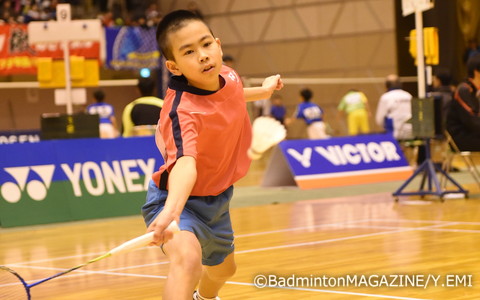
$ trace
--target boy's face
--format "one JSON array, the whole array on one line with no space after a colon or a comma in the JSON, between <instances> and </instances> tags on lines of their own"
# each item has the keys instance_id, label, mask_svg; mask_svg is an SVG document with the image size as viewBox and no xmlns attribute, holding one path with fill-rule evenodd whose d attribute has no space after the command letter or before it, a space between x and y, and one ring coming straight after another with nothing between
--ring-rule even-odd
<instances>
[{"instance_id":1,"label":"boy's face","mask_svg":"<svg viewBox=\"0 0 480 300\"><path fill-rule=\"evenodd\" d=\"M222 53L220 41L214 38L209 29L202 21L190 21L183 27L175 32L169 34L168 37L174 60L167 60L166 65L169 70L175 75L183 75L187 78L189 85L206 90L214 91L220 88L219 74L222 66Z\"/></svg>"}]
</instances>

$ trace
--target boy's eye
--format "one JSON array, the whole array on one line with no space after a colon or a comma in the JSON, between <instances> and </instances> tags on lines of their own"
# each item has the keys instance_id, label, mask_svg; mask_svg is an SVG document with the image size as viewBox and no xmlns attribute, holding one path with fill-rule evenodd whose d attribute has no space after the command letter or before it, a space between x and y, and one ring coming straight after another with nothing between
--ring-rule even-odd
<instances>
[{"instance_id":1,"label":"boy's eye","mask_svg":"<svg viewBox=\"0 0 480 300\"><path fill-rule=\"evenodd\" d=\"M186 51L185 51L184 55L188 55L194 52L192 51L194 50L188 50Z\"/></svg>"},{"instance_id":2,"label":"boy's eye","mask_svg":"<svg viewBox=\"0 0 480 300\"><path fill-rule=\"evenodd\" d=\"M211 45L213 43L211 42L206 42L204 45L204 47L207 47Z\"/></svg>"}]
</instances>

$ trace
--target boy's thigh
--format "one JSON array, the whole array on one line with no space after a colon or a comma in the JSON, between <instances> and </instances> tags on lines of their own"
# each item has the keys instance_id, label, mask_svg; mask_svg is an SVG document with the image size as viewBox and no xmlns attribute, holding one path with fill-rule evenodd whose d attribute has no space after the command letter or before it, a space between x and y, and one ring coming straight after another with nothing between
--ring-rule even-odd
<instances>
[{"instance_id":1,"label":"boy's thigh","mask_svg":"<svg viewBox=\"0 0 480 300\"><path fill-rule=\"evenodd\" d=\"M173 238L166 243L162 245L162 249L165 254L172 262L179 261L184 262L188 259L189 262L200 265L202 255L202 251L201 246L198 240L195 235L191 232L187 231L181 231L175 234Z\"/></svg>"}]
</instances>

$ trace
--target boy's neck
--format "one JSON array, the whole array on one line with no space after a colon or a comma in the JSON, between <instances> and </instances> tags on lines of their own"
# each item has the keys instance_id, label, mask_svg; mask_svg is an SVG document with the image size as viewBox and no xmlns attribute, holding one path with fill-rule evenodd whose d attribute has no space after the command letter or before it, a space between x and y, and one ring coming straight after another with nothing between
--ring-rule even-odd
<instances>
[{"instance_id":1,"label":"boy's neck","mask_svg":"<svg viewBox=\"0 0 480 300\"><path fill-rule=\"evenodd\" d=\"M225 83L225 79L221 76L219 74L218 79L219 80L217 88L213 89L208 89L206 90L212 91L217 91L224 87L226 82ZM192 86L198 89L199 87L191 85L188 79L187 80L187 84L190 86ZM201 89L205 90L204 88L200 88Z\"/></svg>"}]
</instances>

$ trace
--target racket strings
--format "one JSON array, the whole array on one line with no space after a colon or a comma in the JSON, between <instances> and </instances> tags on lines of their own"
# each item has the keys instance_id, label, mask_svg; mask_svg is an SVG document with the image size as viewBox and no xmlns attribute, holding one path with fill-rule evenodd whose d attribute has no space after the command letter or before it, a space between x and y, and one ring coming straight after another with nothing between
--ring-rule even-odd
<instances>
[{"instance_id":1,"label":"racket strings","mask_svg":"<svg viewBox=\"0 0 480 300\"><path fill-rule=\"evenodd\" d=\"M17 273L10 269L5 267L0 266L0 299L4 300L11 299L20 300L25 299L29 299L28 289L25 285L23 280Z\"/></svg>"}]
</instances>

